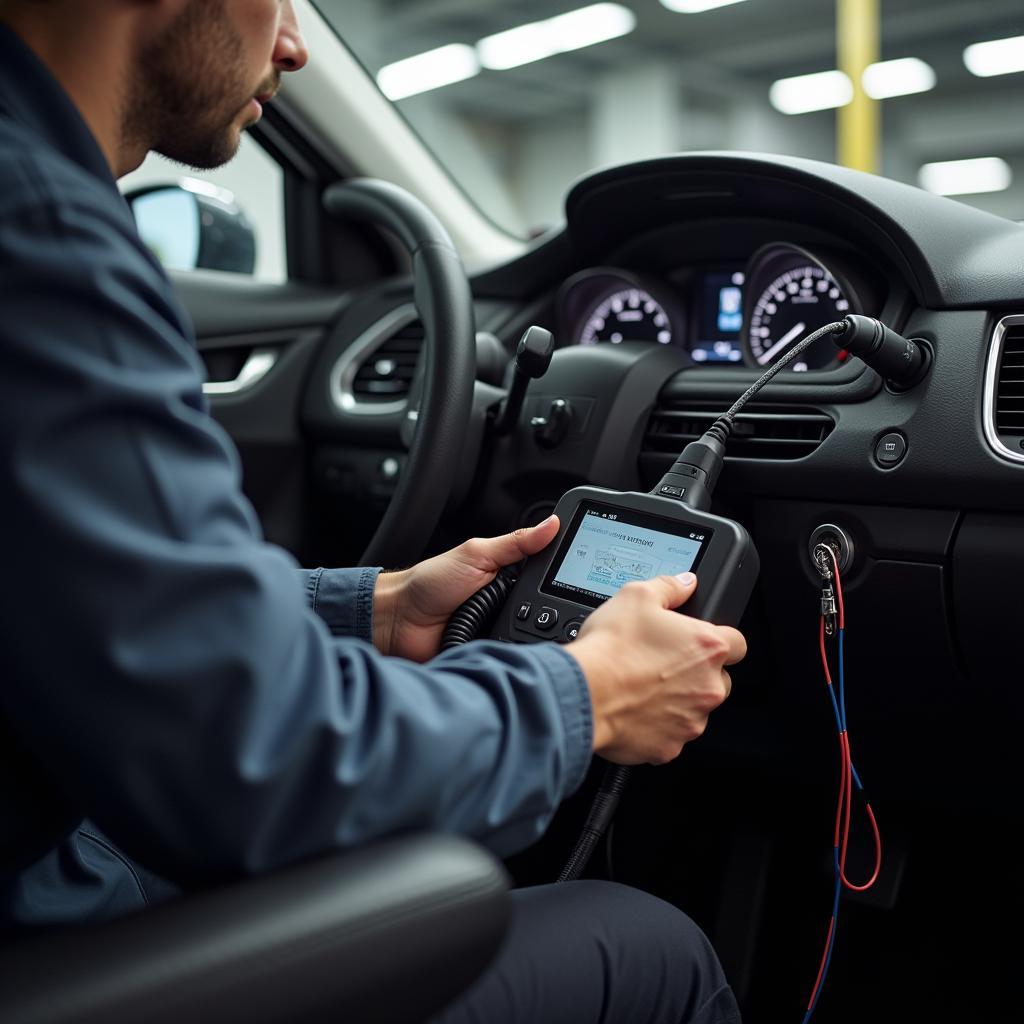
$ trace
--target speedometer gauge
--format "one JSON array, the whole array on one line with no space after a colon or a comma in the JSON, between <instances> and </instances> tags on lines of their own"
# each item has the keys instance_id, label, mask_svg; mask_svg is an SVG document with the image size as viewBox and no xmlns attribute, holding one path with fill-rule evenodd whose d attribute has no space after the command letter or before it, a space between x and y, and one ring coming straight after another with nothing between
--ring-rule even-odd
<instances>
[{"instance_id":1,"label":"speedometer gauge","mask_svg":"<svg viewBox=\"0 0 1024 1024\"><path fill-rule=\"evenodd\" d=\"M751 262L745 354L748 364L766 369L813 331L858 310L856 301L848 286L839 282L831 271L805 250L786 244L777 244L760 251ZM824 338L802 353L790 368L797 372L824 369L835 365L846 357L829 338Z\"/></svg>"},{"instance_id":2,"label":"speedometer gauge","mask_svg":"<svg viewBox=\"0 0 1024 1024\"><path fill-rule=\"evenodd\" d=\"M663 307L645 290L633 287L617 291L601 300L587 316L579 337L579 345L591 345L603 342L616 344L625 341L652 341L664 344L671 344L673 337L671 322Z\"/></svg>"},{"instance_id":3,"label":"speedometer gauge","mask_svg":"<svg viewBox=\"0 0 1024 1024\"><path fill-rule=\"evenodd\" d=\"M836 320L840 320L850 311L850 303L832 277L817 266L803 266L786 272L771 282L756 301L750 320L750 350L757 365L766 367L814 330ZM792 367L796 371L823 368L836 360L836 347L825 337L823 345L813 344Z\"/></svg>"}]
</instances>

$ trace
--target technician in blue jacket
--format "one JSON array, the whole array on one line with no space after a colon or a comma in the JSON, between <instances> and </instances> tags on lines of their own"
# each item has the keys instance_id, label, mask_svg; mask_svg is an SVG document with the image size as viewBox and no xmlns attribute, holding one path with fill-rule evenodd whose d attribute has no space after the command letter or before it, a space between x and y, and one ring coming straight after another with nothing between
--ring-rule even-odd
<instances>
[{"instance_id":1,"label":"technician in blue jacket","mask_svg":"<svg viewBox=\"0 0 1024 1024\"><path fill-rule=\"evenodd\" d=\"M540 836L561 800L580 784L593 751L618 763L668 762L697 734L730 688L725 666L744 656L741 634L670 613L693 592L694 578L663 578L631 586L592 615L575 644L521 646L481 642L438 656L441 628L452 610L504 565L546 546L558 527L554 520L510 537L473 541L405 571L299 569L285 552L262 541L254 513L240 492L237 454L206 409L192 331L163 270L141 242L114 181L154 150L190 166L214 167L228 160L284 73L300 69L308 58L290 0L0 0L0 521L4 543L0 661L0 921L6 929L110 917L154 899L158 876L180 884L267 871L297 859L415 828L462 832L505 854ZM492 970L445 1018L503 1021L647 1020L721 1022L738 1019L733 997L705 937L674 907L620 886L591 882L519 892L510 940Z\"/></svg>"}]
</instances>

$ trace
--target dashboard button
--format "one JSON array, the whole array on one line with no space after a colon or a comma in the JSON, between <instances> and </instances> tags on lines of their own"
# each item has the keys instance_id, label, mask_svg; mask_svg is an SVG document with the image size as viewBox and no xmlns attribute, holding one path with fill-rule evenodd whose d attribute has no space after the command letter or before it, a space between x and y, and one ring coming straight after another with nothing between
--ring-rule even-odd
<instances>
[{"instance_id":1,"label":"dashboard button","mask_svg":"<svg viewBox=\"0 0 1024 1024\"><path fill-rule=\"evenodd\" d=\"M541 608L534 621L534 625L539 629L545 631L549 631L553 629L557 626L559 616L557 610L546 606Z\"/></svg>"},{"instance_id":2,"label":"dashboard button","mask_svg":"<svg viewBox=\"0 0 1024 1024\"><path fill-rule=\"evenodd\" d=\"M525 621L530 615L532 608L532 604L528 602L521 603L516 612L516 619L520 621Z\"/></svg>"},{"instance_id":3,"label":"dashboard button","mask_svg":"<svg viewBox=\"0 0 1024 1024\"><path fill-rule=\"evenodd\" d=\"M875 458L877 463L886 468L894 466L903 459L907 450L907 443L903 436L896 432L890 432L882 437L877 443L875 451Z\"/></svg>"},{"instance_id":4,"label":"dashboard button","mask_svg":"<svg viewBox=\"0 0 1024 1024\"><path fill-rule=\"evenodd\" d=\"M583 622L580 618L567 623L563 631L562 637L565 642L571 642L577 639L579 631L582 628Z\"/></svg>"}]
</instances>

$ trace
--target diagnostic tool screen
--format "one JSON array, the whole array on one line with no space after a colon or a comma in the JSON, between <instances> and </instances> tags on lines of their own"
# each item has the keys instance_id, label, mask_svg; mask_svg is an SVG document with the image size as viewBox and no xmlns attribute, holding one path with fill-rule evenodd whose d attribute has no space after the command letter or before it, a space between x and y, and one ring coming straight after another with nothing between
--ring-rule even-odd
<instances>
[{"instance_id":1,"label":"diagnostic tool screen","mask_svg":"<svg viewBox=\"0 0 1024 1024\"><path fill-rule=\"evenodd\" d=\"M627 583L664 574L673 575L695 569L714 531L706 528L643 512L584 501L577 510L543 585L545 591L595 608Z\"/></svg>"}]
</instances>

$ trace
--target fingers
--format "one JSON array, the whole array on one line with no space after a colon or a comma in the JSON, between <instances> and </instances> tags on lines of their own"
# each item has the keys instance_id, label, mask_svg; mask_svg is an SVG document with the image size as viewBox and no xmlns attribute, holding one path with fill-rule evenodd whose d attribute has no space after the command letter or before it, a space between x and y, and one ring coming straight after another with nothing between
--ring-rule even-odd
<instances>
[{"instance_id":1,"label":"fingers","mask_svg":"<svg viewBox=\"0 0 1024 1024\"><path fill-rule=\"evenodd\" d=\"M559 528L559 518L553 515L536 526L517 530L511 533L495 538L477 538L466 543L475 561L479 559L492 562L494 568L513 564L544 549L555 537Z\"/></svg>"},{"instance_id":2,"label":"fingers","mask_svg":"<svg viewBox=\"0 0 1024 1024\"><path fill-rule=\"evenodd\" d=\"M731 627L721 626L716 628L721 639L725 641L728 647L728 652L724 661L724 665L734 665L743 659L747 652L747 645L744 636L737 630Z\"/></svg>"},{"instance_id":3,"label":"fingers","mask_svg":"<svg viewBox=\"0 0 1024 1024\"><path fill-rule=\"evenodd\" d=\"M665 609L672 609L680 606L694 593L697 583L697 577L692 573L684 573L676 576L665 575L656 577L648 581L634 585L648 590Z\"/></svg>"}]
</instances>

